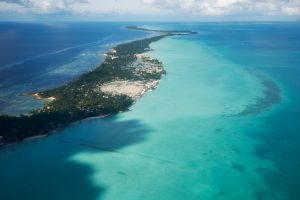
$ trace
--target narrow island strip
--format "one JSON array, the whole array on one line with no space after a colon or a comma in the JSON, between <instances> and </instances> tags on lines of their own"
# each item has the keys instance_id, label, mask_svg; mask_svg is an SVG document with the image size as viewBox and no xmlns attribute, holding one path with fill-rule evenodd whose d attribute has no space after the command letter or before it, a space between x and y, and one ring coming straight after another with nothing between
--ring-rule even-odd
<instances>
[{"instance_id":1,"label":"narrow island strip","mask_svg":"<svg viewBox=\"0 0 300 200\"><path fill-rule=\"evenodd\" d=\"M0 146L5 146L10 143L18 142L30 139L48 135L55 130L61 129L77 121L97 117L102 118L122 111L126 111L134 102L148 91L156 88L162 76L166 74L163 65L160 61L145 54L146 52L150 51L150 43L157 41L170 36L196 34L196 32L186 31L174 31L154 30L132 26L128 26L127 29L139 31L148 31L158 33L156 36L118 45L106 54L104 62L93 70L82 75L75 80L59 87L32 94L27 94L38 100L46 101L46 105L40 109L33 111L27 115L14 116L4 115L0 115Z\"/></svg>"}]
</instances>

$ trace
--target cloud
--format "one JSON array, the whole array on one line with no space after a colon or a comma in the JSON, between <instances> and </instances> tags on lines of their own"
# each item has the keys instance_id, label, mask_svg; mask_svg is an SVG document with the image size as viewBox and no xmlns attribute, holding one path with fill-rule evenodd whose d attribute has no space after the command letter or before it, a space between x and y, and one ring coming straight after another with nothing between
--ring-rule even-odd
<instances>
[{"instance_id":1,"label":"cloud","mask_svg":"<svg viewBox=\"0 0 300 200\"><path fill-rule=\"evenodd\" d=\"M13 10L17 12L21 12L40 13L46 13L67 12L71 12L71 6L75 4L87 2L87 0L0 0L0 5L2 5L0 8L1 11L11 11Z\"/></svg>"},{"instance_id":2,"label":"cloud","mask_svg":"<svg viewBox=\"0 0 300 200\"><path fill-rule=\"evenodd\" d=\"M205 16L236 15L245 14L274 15L288 14L289 15L300 15L300 0L143 0L143 3L159 7L162 7L166 9L170 9L180 11L184 13L188 13L193 14Z\"/></svg>"},{"instance_id":3,"label":"cloud","mask_svg":"<svg viewBox=\"0 0 300 200\"><path fill-rule=\"evenodd\" d=\"M300 7L286 7L281 10L288 15L299 15L300 11Z\"/></svg>"},{"instance_id":4,"label":"cloud","mask_svg":"<svg viewBox=\"0 0 300 200\"><path fill-rule=\"evenodd\" d=\"M155 6L151 7L145 4L140 0L109 0L111 1L105 0L0 0L0 12L13 12L11 11L20 12L25 12L35 14L46 14L59 13L82 14L92 14L115 13L139 14L148 13L155 13L159 10Z\"/></svg>"},{"instance_id":5,"label":"cloud","mask_svg":"<svg viewBox=\"0 0 300 200\"><path fill-rule=\"evenodd\" d=\"M129 15L132 16L143 16L154 17L161 16L178 17L187 18L191 17L198 18L196 17L215 16L266 16L300 16L300 0L109 0L111 1L105 0L0 0L0 14L7 13L11 15L14 13L25 13L33 15L38 15L57 14L62 13L68 15L88 15L92 16L104 14L110 15L121 16Z\"/></svg>"},{"instance_id":6,"label":"cloud","mask_svg":"<svg viewBox=\"0 0 300 200\"><path fill-rule=\"evenodd\" d=\"M71 12L79 14L94 13L113 13L136 14L145 12L149 12L149 9L143 4L138 0L125 0L127 1L121 0L112 0L108 2L107 0L88 0L88 1L77 3L70 5L71 11Z\"/></svg>"},{"instance_id":7,"label":"cloud","mask_svg":"<svg viewBox=\"0 0 300 200\"><path fill-rule=\"evenodd\" d=\"M23 8L21 5L20 5L16 3L9 3L4 1L0 1L0 13L1 11L4 12L9 13L14 12L21 13L25 12L24 6Z\"/></svg>"}]
</instances>

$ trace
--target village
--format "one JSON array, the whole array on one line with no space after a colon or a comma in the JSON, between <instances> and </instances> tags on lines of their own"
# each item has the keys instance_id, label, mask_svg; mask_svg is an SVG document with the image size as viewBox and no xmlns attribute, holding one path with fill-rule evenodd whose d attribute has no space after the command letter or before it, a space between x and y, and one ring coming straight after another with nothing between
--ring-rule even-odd
<instances>
[{"instance_id":1,"label":"village","mask_svg":"<svg viewBox=\"0 0 300 200\"><path fill-rule=\"evenodd\" d=\"M134 75L145 80L122 80L118 79L102 84L98 84L94 91L103 92L112 95L126 95L135 100L139 98L144 95L148 91L150 91L156 88L159 83L159 79L155 79L156 75L160 76L165 74L162 63L146 54L142 53L143 54L135 54L136 61L124 67L132 70ZM106 54L113 59L117 58L115 54L118 53L113 49L110 54ZM148 79L147 76L153 76L153 78ZM145 51L149 51L149 49L145 49Z\"/></svg>"}]
</instances>

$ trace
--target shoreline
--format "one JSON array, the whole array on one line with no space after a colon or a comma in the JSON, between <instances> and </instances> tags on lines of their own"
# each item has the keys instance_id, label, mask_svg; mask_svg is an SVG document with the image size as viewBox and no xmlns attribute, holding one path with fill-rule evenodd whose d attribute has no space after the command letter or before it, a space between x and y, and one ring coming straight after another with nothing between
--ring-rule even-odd
<instances>
[{"instance_id":1,"label":"shoreline","mask_svg":"<svg viewBox=\"0 0 300 200\"><path fill-rule=\"evenodd\" d=\"M14 142L8 143L0 143L0 151L1 149L2 148L6 148L15 145L17 145L24 142L28 142L36 140L45 138L51 135L57 133L55 132L60 131L64 129L65 128L57 128L45 134L38 135L32 136L25 138L21 141ZM110 117L112 115L101 115L99 116L91 117L79 120L74 122L67 126L70 126L78 124L82 122L91 120L102 119Z\"/></svg>"},{"instance_id":2,"label":"shoreline","mask_svg":"<svg viewBox=\"0 0 300 200\"><path fill-rule=\"evenodd\" d=\"M146 31L161 33L160 35L117 45L111 50L107 52L105 60L97 67L92 71L82 74L79 78L64 85L56 88L35 93L24 93L19 95L24 96L30 96L35 99L45 101L46 105L42 108L34 111L27 116L23 115L18 117L14 116L0 115L0 127L1 135L0 148L16 142L28 141L48 136L58 130L63 129L72 124L91 119L101 119L118 113L123 111L127 111L132 104L150 90L155 89L158 85L162 76L166 74L162 63L156 59L144 54L151 50L149 44L170 36L180 35L195 34L194 32L178 31L164 31L154 30L136 27L126 27L131 30Z\"/></svg>"},{"instance_id":3,"label":"shoreline","mask_svg":"<svg viewBox=\"0 0 300 200\"><path fill-rule=\"evenodd\" d=\"M30 136L32 137L25 138L22 142L30 141L39 139L49 136L48 134L44 134L45 135Z\"/></svg>"},{"instance_id":4,"label":"shoreline","mask_svg":"<svg viewBox=\"0 0 300 200\"><path fill-rule=\"evenodd\" d=\"M53 97L44 98L39 95L39 93L21 93L20 96L24 96L31 97L36 100L38 100L46 102L46 103L49 102L56 100L56 99L57 98Z\"/></svg>"}]
</instances>

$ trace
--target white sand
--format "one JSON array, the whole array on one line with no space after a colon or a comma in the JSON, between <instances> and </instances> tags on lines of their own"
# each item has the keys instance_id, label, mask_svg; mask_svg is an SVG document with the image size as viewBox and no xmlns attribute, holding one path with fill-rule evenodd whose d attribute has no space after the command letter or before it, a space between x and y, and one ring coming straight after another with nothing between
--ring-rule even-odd
<instances>
[{"instance_id":1,"label":"white sand","mask_svg":"<svg viewBox=\"0 0 300 200\"><path fill-rule=\"evenodd\" d=\"M121 94L126 95L134 99L136 99L140 97L144 94L149 90L151 89L155 89L159 82L158 80L142 81L130 81L119 80L115 81L103 84L104 85L99 86L99 89L103 92L109 93L112 94L116 94L120 95Z\"/></svg>"}]
</instances>

